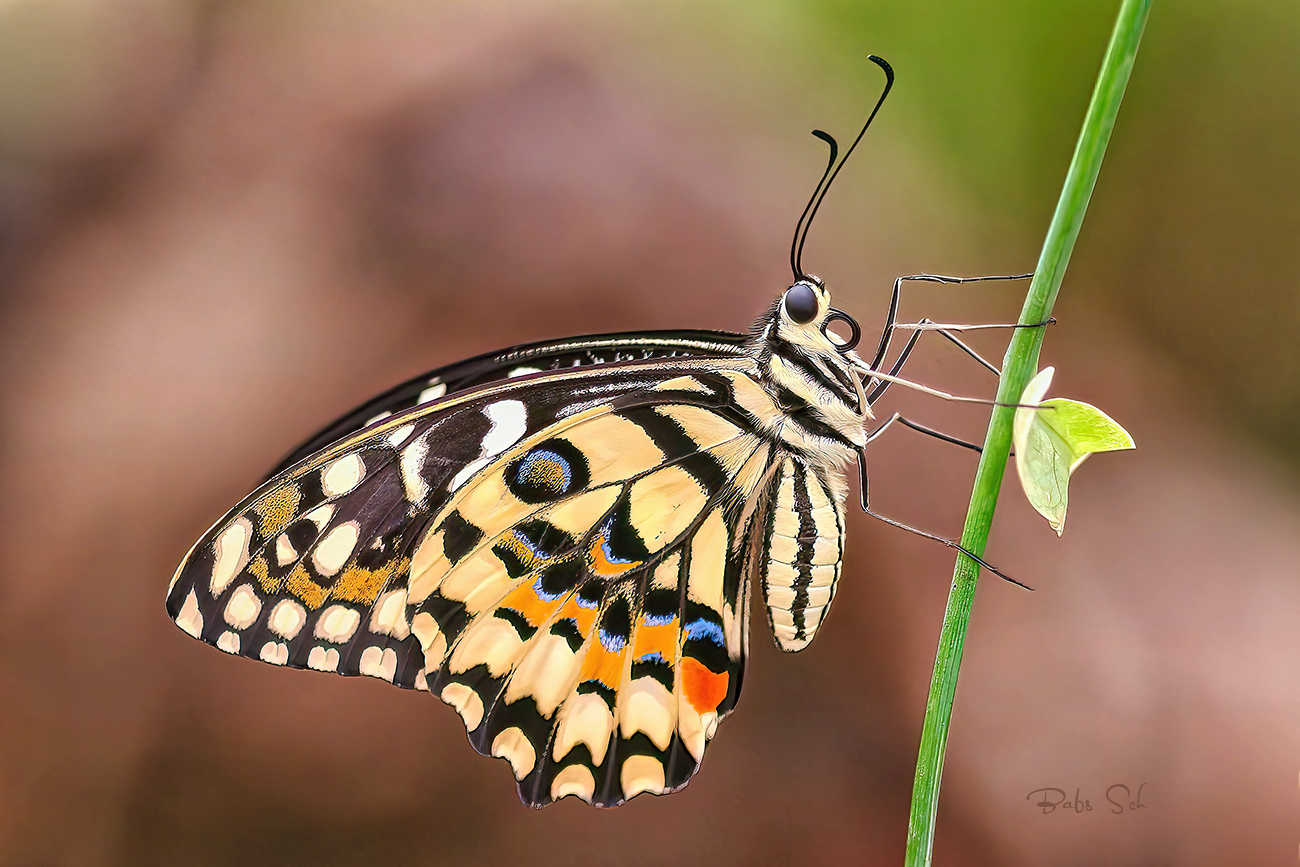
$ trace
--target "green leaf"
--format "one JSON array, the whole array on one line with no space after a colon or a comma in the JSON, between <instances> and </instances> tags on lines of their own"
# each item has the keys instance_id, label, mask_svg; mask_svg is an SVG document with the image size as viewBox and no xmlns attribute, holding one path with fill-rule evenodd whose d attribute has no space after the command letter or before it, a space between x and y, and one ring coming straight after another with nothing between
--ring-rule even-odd
<instances>
[{"instance_id":1,"label":"green leaf","mask_svg":"<svg viewBox=\"0 0 1300 867\"><path fill-rule=\"evenodd\" d=\"M1134 442L1126 430L1103 412L1090 404L1061 398L1043 399L1051 383L1054 368L1048 366L1033 378L1023 392L1013 423L1013 441L1016 453L1016 465L1022 486L1031 505L1046 518L1059 537L1062 533L1067 511L1069 478L1091 453L1135 448Z\"/></svg>"}]
</instances>

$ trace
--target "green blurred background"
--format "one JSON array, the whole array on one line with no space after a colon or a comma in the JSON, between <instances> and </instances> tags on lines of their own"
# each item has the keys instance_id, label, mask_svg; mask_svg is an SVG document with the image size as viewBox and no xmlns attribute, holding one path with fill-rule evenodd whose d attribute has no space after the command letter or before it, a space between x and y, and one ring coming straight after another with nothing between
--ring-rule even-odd
<instances>
[{"instance_id":1,"label":"green blurred background","mask_svg":"<svg viewBox=\"0 0 1300 867\"><path fill-rule=\"evenodd\" d=\"M899 84L812 228L804 260L873 338L896 274L1003 274L1033 268L1118 4L1111 2L432 3L413 0L0 0L0 385L4 399L0 522L0 862L18 865L265 864L901 864L915 745L952 562L945 551L853 515L840 600L814 647L792 658L776 652L757 622L745 694L686 791L601 813L569 801L535 814L519 806L506 766L473 755L456 716L428 696L228 658L176 631L161 606L169 576L191 543L295 443L325 421L398 380L467 355L528 340L598 331L676 327L743 329L788 283L788 236L825 159L814 126L851 141L880 85L868 51L892 62ZM988 556L1037 592L985 579L977 598L946 771L935 861L950 865L1294 863L1300 704L1300 483L1293 445L1300 416L1300 295L1292 285L1300 256L1300 6L1287 0L1157 2L1044 351L1059 393L1102 405L1135 434L1137 452L1094 458L1076 478L1066 536L1057 539L1007 485ZM967 455L900 431L873 445L873 501L890 516L955 535L974 467ZM1015 319L1023 285L912 289L903 316L986 323ZM946 346L923 343L911 375L952 392L991 395L995 384ZM893 392L880 405L969 438L982 432L981 412ZM1092 812L1042 814L1028 794L1045 786L1080 793ZM1105 791L1144 783L1144 809L1114 813ZM997 358L1000 339L988 332L973 341Z\"/></svg>"}]
</instances>

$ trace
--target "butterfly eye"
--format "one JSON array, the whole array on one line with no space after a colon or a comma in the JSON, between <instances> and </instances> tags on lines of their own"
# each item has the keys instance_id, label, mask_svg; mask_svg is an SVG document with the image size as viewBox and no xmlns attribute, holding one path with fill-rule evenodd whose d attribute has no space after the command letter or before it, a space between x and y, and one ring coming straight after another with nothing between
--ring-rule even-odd
<instances>
[{"instance_id":1,"label":"butterfly eye","mask_svg":"<svg viewBox=\"0 0 1300 867\"><path fill-rule=\"evenodd\" d=\"M790 287L785 294L783 301L786 314L791 320L798 324L806 324L811 322L816 318L819 306L817 295L811 286L806 283L800 282Z\"/></svg>"}]
</instances>

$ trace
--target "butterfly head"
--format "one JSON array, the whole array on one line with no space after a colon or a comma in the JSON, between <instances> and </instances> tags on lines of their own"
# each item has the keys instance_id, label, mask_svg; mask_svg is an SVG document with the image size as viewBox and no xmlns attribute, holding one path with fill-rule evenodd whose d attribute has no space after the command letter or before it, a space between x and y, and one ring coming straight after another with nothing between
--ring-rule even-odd
<instances>
[{"instance_id":1,"label":"butterfly head","mask_svg":"<svg viewBox=\"0 0 1300 867\"><path fill-rule=\"evenodd\" d=\"M795 422L789 432L817 437L820 432L843 447L862 445L865 420L872 417L859 371L866 367L853 350L861 331L852 317L832 306L830 294L821 280L807 274L792 284L755 325L749 351L760 367L764 383L786 420ZM841 322L851 331L847 340L832 329L831 324Z\"/></svg>"},{"instance_id":2,"label":"butterfly head","mask_svg":"<svg viewBox=\"0 0 1300 867\"><path fill-rule=\"evenodd\" d=\"M799 347L808 352L847 361L849 366L861 365L854 350L862 334L857 321L843 311L832 306L830 295L823 282L817 276L805 275L790 286L776 303L763 325L769 339L774 338ZM847 339L830 327L836 322L842 323L851 331Z\"/></svg>"}]
</instances>

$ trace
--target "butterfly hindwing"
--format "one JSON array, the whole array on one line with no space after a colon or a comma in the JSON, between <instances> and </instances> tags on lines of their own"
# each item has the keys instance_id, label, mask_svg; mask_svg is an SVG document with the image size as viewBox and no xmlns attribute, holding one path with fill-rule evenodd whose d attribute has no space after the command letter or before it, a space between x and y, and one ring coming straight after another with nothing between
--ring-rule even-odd
<instances>
[{"instance_id":1,"label":"butterfly hindwing","mask_svg":"<svg viewBox=\"0 0 1300 867\"><path fill-rule=\"evenodd\" d=\"M609 401L513 447L453 496L413 555L409 593L412 631L423 645L429 687L460 712L477 750L511 760L525 801L537 807L570 793L601 806L615 805L642 791L665 792L680 788L695 770L718 721L735 704L743 661L750 522L741 516L758 476L737 471L767 461L769 447L730 411L725 377L698 376L690 384L719 390L706 401L694 390L667 402L645 393Z\"/></svg>"}]
</instances>

